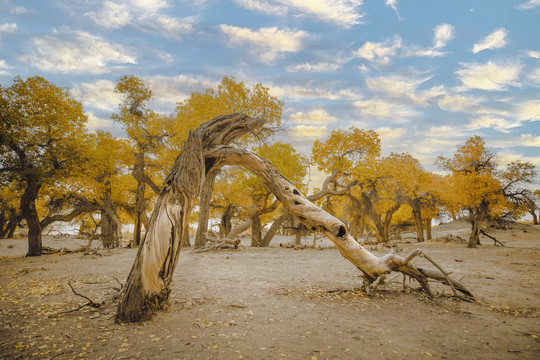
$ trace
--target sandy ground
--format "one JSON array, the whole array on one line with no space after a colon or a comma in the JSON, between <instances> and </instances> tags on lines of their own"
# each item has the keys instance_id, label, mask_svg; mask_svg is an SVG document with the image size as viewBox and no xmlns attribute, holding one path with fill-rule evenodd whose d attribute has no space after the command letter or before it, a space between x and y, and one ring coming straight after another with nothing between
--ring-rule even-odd
<instances>
[{"instance_id":1,"label":"sandy ground","mask_svg":"<svg viewBox=\"0 0 540 360\"><path fill-rule=\"evenodd\" d=\"M506 247L496 247L486 238L478 249L467 249L464 244L436 242L401 244L397 248L405 254L416 248L424 250L471 290L478 300L473 304L444 297L432 301L414 289L418 286L412 282L404 292L401 275L370 298L359 291L361 281L359 272L333 248L321 250L292 250L277 246L292 239L283 237L274 239L271 248L197 253L189 249L182 252L174 277L169 308L148 322L133 324L114 324L115 302L110 300L127 276L136 254L136 249L99 250L100 255L84 256L80 254L42 256L37 258L24 258L26 239L0 239L0 358L9 359L254 359L540 359L540 285L540 229L529 228L490 232L505 243ZM437 226L433 236L451 234L466 236L468 230L460 224ZM75 249L86 241L46 238L44 245L59 248L68 246ZM97 302L109 300L97 309L88 307L58 315L88 302L72 293L68 281L77 292ZM380 256L389 250L366 246ZM329 243L320 240L319 245L326 247Z\"/></svg>"}]
</instances>

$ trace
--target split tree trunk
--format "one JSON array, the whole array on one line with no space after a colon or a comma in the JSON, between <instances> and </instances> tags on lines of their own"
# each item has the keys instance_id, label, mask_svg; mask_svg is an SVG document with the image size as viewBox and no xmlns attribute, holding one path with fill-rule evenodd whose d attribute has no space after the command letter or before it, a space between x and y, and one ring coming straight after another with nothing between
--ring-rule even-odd
<instances>
[{"instance_id":1,"label":"split tree trunk","mask_svg":"<svg viewBox=\"0 0 540 360\"><path fill-rule=\"evenodd\" d=\"M198 224L194 244L194 248L199 248L203 247L206 243L206 234L208 230L208 225L211 201L215 180L220 170L220 167L214 165L206 175L205 178L201 193L199 205L199 209Z\"/></svg>"},{"instance_id":2,"label":"split tree trunk","mask_svg":"<svg viewBox=\"0 0 540 360\"><path fill-rule=\"evenodd\" d=\"M182 245L189 237L189 217L196 200L200 193L204 178L216 162L215 158L205 160L204 150L223 144L228 144L233 140L261 126L265 121L261 118L254 119L244 114L237 113L214 118L190 133L181 153L176 160L165 182L151 217L149 225L127 280L123 296L117 307L116 322L134 322L149 318L153 312L160 309L166 304L170 292L169 287Z\"/></svg>"}]
</instances>

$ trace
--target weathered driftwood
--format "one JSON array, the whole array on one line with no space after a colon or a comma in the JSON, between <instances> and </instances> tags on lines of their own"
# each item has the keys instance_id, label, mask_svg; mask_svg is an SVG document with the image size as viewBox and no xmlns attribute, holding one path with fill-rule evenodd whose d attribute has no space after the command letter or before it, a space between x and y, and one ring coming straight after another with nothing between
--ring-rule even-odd
<instances>
[{"instance_id":1,"label":"weathered driftwood","mask_svg":"<svg viewBox=\"0 0 540 360\"><path fill-rule=\"evenodd\" d=\"M218 117L202 125L191 133L165 182L151 218L148 230L138 253L127 281L123 298L119 303L116 316L116 321L138 321L148 318L156 310L160 309L165 305L169 295L169 287L182 243L188 236L188 224L190 213L199 194L206 174L215 166L227 165L239 165L252 171L262 179L266 185L288 210L300 220L311 231L322 233L332 240L343 256L350 261L364 273L366 288L378 278L384 279L389 272L398 271L416 278L428 294L432 294L428 284L428 278L435 278L433 274L458 288L448 276L435 270L422 271L409 263L412 258L403 258L392 253L381 257L375 256L355 241L342 222L315 205L306 198L266 160L248 151L226 145L233 140L263 125L264 120L260 118L253 119L244 114L237 113Z\"/></svg>"},{"instance_id":2,"label":"weathered driftwood","mask_svg":"<svg viewBox=\"0 0 540 360\"><path fill-rule=\"evenodd\" d=\"M148 318L154 311L162 308L166 303L170 292L169 287L178 258L182 243L188 240L189 216L202 187L206 175L219 160L215 158L205 158L204 150L213 148L218 145L228 144L235 139L265 124L263 118L252 118L241 112L217 117L191 132L165 181L151 217L149 226L126 283L124 295L117 308L116 321L123 322L133 322Z\"/></svg>"}]
</instances>

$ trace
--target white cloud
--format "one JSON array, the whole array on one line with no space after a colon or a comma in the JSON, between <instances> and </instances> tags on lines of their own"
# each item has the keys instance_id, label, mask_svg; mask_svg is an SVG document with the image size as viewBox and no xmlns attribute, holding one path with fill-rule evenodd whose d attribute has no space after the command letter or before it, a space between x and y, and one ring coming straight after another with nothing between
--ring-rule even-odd
<instances>
[{"instance_id":1,"label":"white cloud","mask_svg":"<svg viewBox=\"0 0 540 360\"><path fill-rule=\"evenodd\" d=\"M472 122L465 127L469 130L476 130L486 128L492 128L496 130L504 133L508 133L510 128L511 129L520 125L520 121L512 122L507 120L503 118L490 116L483 116L470 121Z\"/></svg>"},{"instance_id":2,"label":"white cloud","mask_svg":"<svg viewBox=\"0 0 540 360\"><path fill-rule=\"evenodd\" d=\"M406 105L387 101L382 99L370 99L368 100L364 100L356 101L354 104L360 111L364 118L368 118L387 119L395 123L402 123L410 121L410 119L419 115L419 112L415 110L411 107Z\"/></svg>"},{"instance_id":3,"label":"white cloud","mask_svg":"<svg viewBox=\"0 0 540 360\"><path fill-rule=\"evenodd\" d=\"M6 71L14 67L12 67L7 64L6 61L2 60L0 60L0 75L9 75L9 73L10 72Z\"/></svg>"},{"instance_id":4,"label":"white cloud","mask_svg":"<svg viewBox=\"0 0 540 360\"><path fill-rule=\"evenodd\" d=\"M335 117L330 115L325 110L321 108L322 109L315 109L310 111L306 113L300 112L295 113L290 116L291 121L295 123L306 124L326 124L336 122L339 120Z\"/></svg>"},{"instance_id":5,"label":"white cloud","mask_svg":"<svg viewBox=\"0 0 540 360\"><path fill-rule=\"evenodd\" d=\"M165 13L166 9L170 7L169 1L160 0L123 0L119 1L105 1L99 11L89 11L84 14L97 24L107 29L117 29L129 25L141 31L158 33L165 36L179 39L184 35L190 33L193 29L194 18L190 17L180 18L171 17Z\"/></svg>"},{"instance_id":6,"label":"white cloud","mask_svg":"<svg viewBox=\"0 0 540 360\"><path fill-rule=\"evenodd\" d=\"M521 134L520 137L520 141L519 143L524 146L536 147L540 147L540 136L534 136L531 134Z\"/></svg>"},{"instance_id":7,"label":"white cloud","mask_svg":"<svg viewBox=\"0 0 540 360\"><path fill-rule=\"evenodd\" d=\"M118 105L122 102L122 95L114 92L116 84L114 82L107 80L97 80L96 82L90 83L80 83L73 86L70 91L74 98L82 102L84 106L108 111L114 111L118 109Z\"/></svg>"},{"instance_id":8,"label":"white cloud","mask_svg":"<svg viewBox=\"0 0 540 360\"><path fill-rule=\"evenodd\" d=\"M453 26L449 24L442 24L437 26L434 30L434 47L435 49L439 49L445 47L448 41L450 41L454 36L454 26Z\"/></svg>"},{"instance_id":9,"label":"white cloud","mask_svg":"<svg viewBox=\"0 0 540 360\"><path fill-rule=\"evenodd\" d=\"M529 79L536 83L540 84L540 67L539 67L535 69L528 75L528 77Z\"/></svg>"},{"instance_id":10,"label":"white cloud","mask_svg":"<svg viewBox=\"0 0 540 360\"><path fill-rule=\"evenodd\" d=\"M367 60L381 64L388 64L391 58L397 55L398 51L402 47L402 42L400 37L396 35L392 38L386 40L382 42L367 42L354 53L355 57L363 58Z\"/></svg>"},{"instance_id":11,"label":"white cloud","mask_svg":"<svg viewBox=\"0 0 540 360\"><path fill-rule=\"evenodd\" d=\"M477 53L487 49L491 50L494 49L501 48L507 45L507 41L506 38L508 34L507 30L503 28L496 30L492 33L485 37L481 42L474 45L473 48L473 53Z\"/></svg>"},{"instance_id":12,"label":"white cloud","mask_svg":"<svg viewBox=\"0 0 540 360\"><path fill-rule=\"evenodd\" d=\"M527 10L535 8L540 6L540 0L531 0L524 2L517 7L520 10Z\"/></svg>"},{"instance_id":13,"label":"white cloud","mask_svg":"<svg viewBox=\"0 0 540 360\"><path fill-rule=\"evenodd\" d=\"M530 58L540 59L540 51L529 50L528 52L527 50L527 56L532 57Z\"/></svg>"},{"instance_id":14,"label":"white cloud","mask_svg":"<svg viewBox=\"0 0 540 360\"><path fill-rule=\"evenodd\" d=\"M397 7L397 0L386 0L385 3L386 6L392 8L396 14L398 20L401 20Z\"/></svg>"},{"instance_id":15,"label":"white cloud","mask_svg":"<svg viewBox=\"0 0 540 360\"><path fill-rule=\"evenodd\" d=\"M516 106L516 112L519 120L525 121L529 120L536 121L540 121L540 101L536 100L532 100L530 101L526 101L521 103Z\"/></svg>"},{"instance_id":16,"label":"white cloud","mask_svg":"<svg viewBox=\"0 0 540 360\"><path fill-rule=\"evenodd\" d=\"M95 132L98 130L109 128L113 125L113 121L109 119L106 119L100 118L96 116L92 113L87 113L88 120L86 124L87 129L91 131L91 132Z\"/></svg>"},{"instance_id":17,"label":"white cloud","mask_svg":"<svg viewBox=\"0 0 540 360\"><path fill-rule=\"evenodd\" d=\"M303 41L308 37L308 33L304 31L295 31L287 29L281 30L275 27L261 28L258 30L250 30L252 29L221 24L219 28L229 39L231 45L236 44L247 44L252 47L252 54L265 64L273 61L280 57L283 53L292 52L298 52L302 47Z\"/></svg>"},{"instance_id":18,"label":"white cloud","mask_svg":"<svg viewBox=\"0 0 540 360\"><path fill-rule=\"evenodd\" d=\"M484 100L480 98L476 98L472 96L464 95L447 95L438 101L439 107L444 110L454 112L466 112L468 113L477 111L481 102Z\"/></svg>"},{"instance_id":19,"label":"white cloud","mask_svg":"<svg viewBox=\"0 0 540 360\"><path fill-rule=\"evenodd\" d=\"M86 15L93 21L97 24L107 29L116 29L126 25L131 21L132 21L132 17L130 13L130 8L127 3L120 3L109 1L105 1L100 12L87 12Z\"/></svg>"},{"instance_id":20,"label":"white cloud","mask_svg":"<svg viewBox=\"0 0 540 360\"><path fill-rule=\"evenodd\" d=\"M414 45L403 45L401 37L396 35L381 42L367 42L352 54L359 58L363 58L381 65L385 65L389 64L392 58L396 56L405 57L439 57L448 54L440 50L454 37L454 27L449 24L440 24L434 30L434 46L425 48Z\"/></svg>"},{"instance_id":21,"label":"white cloud","mask_svg":"<svg viewBox=\"0 0 540 360\"><path fill-rule=\"evenodd\" d=\"M55 35L36 38L32 41L35 48L35 54L20 56L18 60L25 62L42 71L54 71L64 73L87 73L100 74L109 72L114 69L114 64L136 64L136 57L121 45L109 42L101 37L86 32L64 33L55 31Z\"/></svg>"},{"instance_id":22,"label":"white cloud","mask_svg":"<svg viewBox=\"0 0 540 360\"><path fill-rule=\"evenodd\" d=\"M17 24L15 23L5 23L0 25L0 33L12 33L16 31L17 29Z\"/></svg>"},{"instance_id":23,"label":"white cloud","mask_svg":"<svg viewBox=\"0 0 540 360\"><path fill-rule=\"evenodd\" d=\"M291 128L289 132L293 137L297 138L301 138L308 139L313 142L313 139L317 139L326 137L329 133L329 131L325 125L320 126L306 125L298 125Z\"/></svg>"},{"instance_id":24,"label":"white cloud","mask_svg":"<svg viewBox=\"0 0 540 360\"><path fill-rule=\"evenodd\" d=\"M247 9L258 11L277 16L282 16L292 12L296 14L309 16L330 23L347 28L360 24L363 16L358 10L362 4L363 0L276 0L272 1L264 0L234 0L237 4Z\"/></svg>"},{"instance_id":25,"label":"white cloud","mask_svg":"<svg viewBox=\"0 0 540 360\"><path fill-rule=\"evenodd\" d=\"M300 71L313 72L328 72L335 71L339 69L344 65L344 61L338 61L334 62L329 62L309 63L305 63L292 66L287 66L286 69L289 72L296 72Z\"/></svg>"},{"instance_id":26,"label":"white cloud","mask_svg":"<svg viewBox=\"0 0 540 360\"><path fill-rule=\"evenodd\" d=\"M294 86L269 86L269 93L273 96L283 99L287 98L296 100L303 99L319 99L342 100L355 100L362 97L350 89L343 89L336 91L329 90L328 87L313 87L311 83L309 82L305 84Z\"/></svg>"},{"instance_id":27,"label":"white cloud","mask_svg":"<svg viewBox=\"0 0 540 360\"><path fill-rule=\"evenodd\" d=\"M442 138L458 137L463 135L462 131L458 128L445 125L441 125L443 126L433 126L423 133L422 135L427 137L430 138L435 138L444 137Z\"/></svg>"},{"instance_id":28,"label":"white cloud","mask_svg":"<svg viewBox=\"0 0 540 360\"><path fill-rule=\"evenodd\" d=\"M152 90L152 101L156 103L162 111L171 112L176 108L176 103L184 100L191 95L192 92L203 91L208 88L216 88L218 84L217 82L201 76L187 76L183 75L173 76L163 76L159 75L150 77L147 79L149 86Z\"/></svg>"},{"instance_id":29,"label":"white cloud","mask_svg":"<svg viewBox=\"0 0 540 360\"><path fill-rule=\"evenodd\" d=\"M375 130L383 141L390 141L395 140L400 138L405 134L406 130L407 129L401 128L380 127L375 129Z\"/></svg>"},{"instance_id":30,"label":"white cloud","mask_svg":"<svg viewBox=\"0 0 540 360\"><path fill-rule=\"evenodd\" d=\"M492 91L501 91L506 89L508 85L516 86L520 85L516 82L522 67L519 63L498 64L491 61L489 61L485 64L471 63L461 63L462 68L456 71L455 73L463 84L458 90L478 89Z\"/></svg>"},{"instance_id":31,"label":"white cloud","mask_svg":"<svg viewBox=\"0 0 540 360\"><path fill-rule=\"evenodd\" d=\"M417 89L420 85L429 80L431 76L420 78L416 78L413 76L408 76L395 75L391 76L370 78L366 79L367 86L370 90L383 92L392 97L410 100L419 105L426 105L432 99L446 94L443 85L435 86L427 90L419 91Z\"/></svg>"}]
</instances>

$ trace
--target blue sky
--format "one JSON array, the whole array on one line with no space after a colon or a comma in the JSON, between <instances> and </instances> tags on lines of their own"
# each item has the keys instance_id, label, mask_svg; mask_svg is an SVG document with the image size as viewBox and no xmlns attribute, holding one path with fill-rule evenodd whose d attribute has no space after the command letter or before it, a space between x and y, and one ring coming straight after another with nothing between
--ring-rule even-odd
<instances>
[{"instance_id":1,"label":"blue sky","mask_svg":"<svg viewBox=\"0 0 540 360\"><path fill-rule=\"evenodd\" d=\"M481 135L503 164L516 159L531 162L540 168L540 0L407 0L230 0L125 0L115 1L93 0L0 0L0 83L8 87L15 76L40 75L59 86L68 87L74 96L83 103L88 116L90 129L107 129L117 136L122 136L121 128L109 119L121 100L113 91L115 83L122 75L132 74L148 81L154 93L153 109L173 114L176 103L193 92L216 86L225 75L233 76L249 85L261 82L285 102L283 119L288 132L282 137L308 156L314 139L323 139L335 128L355 126L379 131L384 153L407 152L419 159L427 170L435 171L434 160L438 155L450 156L471 135Z\"/></svg>"}]
</instances>

